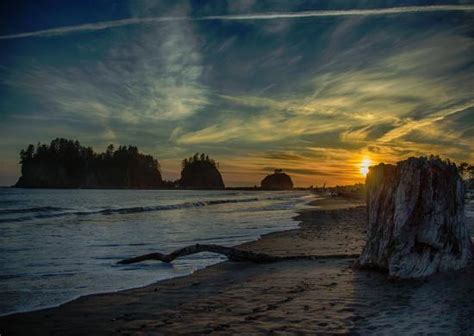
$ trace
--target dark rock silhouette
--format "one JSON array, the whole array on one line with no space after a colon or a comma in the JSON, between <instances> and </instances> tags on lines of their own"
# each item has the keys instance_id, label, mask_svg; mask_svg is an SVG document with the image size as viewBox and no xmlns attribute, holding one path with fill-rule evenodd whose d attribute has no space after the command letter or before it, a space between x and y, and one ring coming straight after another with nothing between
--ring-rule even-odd
<instances>
[{"instance_id":1,"label":"dark rock silhouette","mask_svg":"<svg viewBox=\"0 0 474 336\"><path fill-rule=\"evenodd\" d=\"M290 176L286 174L280 169L276 169L273 174L266 176L261 182L261 187L262 189L273 190L285 190L292 189L293 187L293 183Z\"/></svg>"},{"instance_id":2,"label":"dark rock silhouette","mask_svg":"<svg viewBox=\"0 0 474 336\"><path fill-rule=\"evenodd\" d=\"M181 177L178 183L180 188L189 189L224 189L225 187L222 177L218 169L218 164L207 156L208 155L196 153L194 156L183 160L182 165Z\"/></svg>"},{"instance_id":3,"label":"dark rock silhouette","mask_svg":"<svg viewBox=\"0 0 474 336\"><path fill-rule=\"evenodd\" d=\"M133 146L121 146L115 151L113 145L109 145L105 153L96 154L91 147L84 147L77 141L57 138L51 142L49 146L44 144L30 145L20 152L22 175L15 186L33 188L159 188L163 184L159 164L152 156L139 153L138 148Z\"/></svg>"},{"instance_id":4,"label":"dark rock silhouette","mask_svg":"<svg viewBox=\"0 0 474 336\"><path fill-rule=\"evenodd\" d=\"M436 272L459 269L467 265L471 258L471 240L464 221L464 190L462 181L455 165L435 157L428 158L411 158L393 165L380 164L370 168L366 181L368 217L367 243L359 259L359 265L387 270L391 276L402 278L411 278L428 276Z\"/></svg>"}]
</instances>

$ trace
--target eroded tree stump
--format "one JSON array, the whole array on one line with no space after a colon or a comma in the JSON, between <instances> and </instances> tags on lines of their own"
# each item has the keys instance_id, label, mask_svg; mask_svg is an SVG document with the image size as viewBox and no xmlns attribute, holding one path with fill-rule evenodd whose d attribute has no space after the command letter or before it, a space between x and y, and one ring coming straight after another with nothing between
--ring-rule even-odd
<instances>
[{"instance_id":1,"label":"eroded tree stump","mask_svg":"<svg viewBox=\"0 0 474 336\"><path fill-rule=\"evenodd\" d=\"M460 269L468 264L471 258L471 242L464 218L464 191L462 181L454 164L447 163L436 158L411 158L399 163L395 166L382 164L371 168L366 179L368 218L367 243L359 259L360 266L373 267L387 270L391 276L402 278L424 277L437 272Z\"/></svg>"}]
</instances>

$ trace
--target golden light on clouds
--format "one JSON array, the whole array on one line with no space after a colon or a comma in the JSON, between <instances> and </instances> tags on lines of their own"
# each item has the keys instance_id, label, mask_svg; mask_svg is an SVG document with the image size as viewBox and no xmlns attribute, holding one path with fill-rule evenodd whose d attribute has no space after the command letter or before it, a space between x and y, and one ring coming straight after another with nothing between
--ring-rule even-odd
<instances>
[{"instance_id":1,"label":"golden light on clouds","mask_svg":"<svg viewBox=\"0 0 474 336\"><path fill-rule=\"evenodd\" d=\"M303 16L278 18L273 14L249 21L235 19L244 13L274 12L275 6L254 1L244 1L256 4L228 10L239 12L232 24L224 24L218 29L203 20L159 20L163 17L191 18L207 13L217 21L212 6L183 6L179 0L174 6L150 5L145 1L135 1L130 7L134 18L159 16L156 23L150 25L147 18L130 25L126 19L112 24L99 22L95 25L61 27L64 19L50 25L58 28L27 33L12 31L8 39L22 38L22 48L5 48L6 56L0 58L0 70L6 99L0 100L0 134L1 144L0 185L13 185L21 174L17 151L31 143L59 137L71 137L100 151L110 143L116 145L137 145L142 152L152 155L161 162L163 177L168 180L180 179L181 159L202 151L218 161L226 186L254 186L275 169L282 169L291 176L296 187L345 185L364 182L370 166L381 162L393 164L408 157L435 154L459 162L473 162L474 65L472 59L474 44L471 14L443 12L453 18L440 25L437 14L417 14L357 17L311 18ZM276 6L285 13L301 13L289 2ZM87 38L57 37L87 31ZM307 9L319 11L321 6L315 2ZM21 121L25 118L35 120L34 127ZM61 60L54 57L56 50L63 50ZM25 11L17 11L21 17L9 21L21 21ZM93 40L94 48L87 47Z\"/></svg>"}]
</instances>

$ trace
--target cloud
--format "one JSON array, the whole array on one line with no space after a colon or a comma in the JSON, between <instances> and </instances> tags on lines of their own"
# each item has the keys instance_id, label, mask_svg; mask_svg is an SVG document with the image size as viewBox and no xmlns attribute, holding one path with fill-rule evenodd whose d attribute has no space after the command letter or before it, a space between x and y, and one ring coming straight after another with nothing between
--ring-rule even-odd
<instances>
[{"instance_id":1,"label":"cloud","mask_svg":"<svg viewBox=\"0 0 474 336\"><path fill-rule=\"evenodd\" d=\"M112 47L105 51L102 58L80 66L74 62L58 67L43 65L24 66L19 72L13 72L2 80L3 84L23 90L37 97L47 105L49 110L54 108L62 114L79 118L91 118L104 121L118 119L129 124L152 123L162 120L179 120L190 116L209 104L206 89L200 82L203 69L201 57L192 28L188 25L170 22L159 28L159 32L154 29L143 30L130 41L127 36L113 36Z\"/></svg>"},{"instance_id":2,"label":"cloud","mask_svg":"<svg viewBox=\"0 0 474 336\"><path fill-rule=\"evenodd\" d=\"M192 17L193 13L216 13L216 7L207 6L198 10L177 5L168 6L169 2L141 1L132 13L135 17L126 29L111 29L98 34L68 35L85 27L77 27L65 33L64 38L45 41L25 40L9 49L0 66L2 134L22 144L59 136L76 137L90 145L102 147L104 142L131 143L158 157L168 178L179 171L179 160L195 152L206 152L219 161L227 185L254 185L272 168L282 168L291 173L297 185L354 183L363 179L359 170L362 159L367 155L375 162L393 162L411 155L439 154L459 160L473 160L472 89L474 84L472 57L473 47L471 13L451 16L448 7L398 9L396 14L446 10L440 15L399 15L395 21L385 9L331 11L289 12L258 14L240 14L262 8L257 1L246 2L231 11L223 4L217 11L239 14ZM326 16L333 16L334 20L296 20L300 18ZM17 120L30 117L34 120L33 126ZM50 32L35 32L33 36L47 36ZM106 29L108 24L102 23L99 29Z\"/></svg>"},{"instance_id":3,"label":"cloud","mask_svg":"<svg viewBox=\"0 0 474 336\"><path fill-rule=\"evenodd\" d=\"M434 129L430 128L430 127L437 122L441 121L447 117L474 107L474 100L460 106L456 106L446 109L441 110L426 117L420 120L407 119L403 121L401 125L388 132L378 139L378 141L383 142L391 142L406 135L411 132L422 128L428 133L432 133ZM443 132L439 132L441 136Z\"/></svg>"},{"instance_id":4,"label":"cloud","mask_svg":"<svg viewBox=\"0 0 474 336\"><path fill-rule=\"evenodd\" d=\"M474 5L435 5L431 6L415 6L369 9L335 10L326 10L295 12L279 13L244 14L232 15L215 15L198 17L180 16L156 17L139 17L85 24L76 26L70 26L54 28L30 32L6 35L0 36L0 39L13 39L31 37L45 37L63 35L72 33L98 31L118 27L134 25L152 24L168 22L225 20L230 21L255 20L265 20L318 17L362 16L392 15L397 14L414 13L454 11L474 11Z\"/></svg>"},{"instance_id":5,"label":"cloud","mask_svg":"<svg viewBox=\"0 0 474 336\"><path fill-rule=\"evenodd\" d=\"M327 120L323 123L317 123L309 117L289 118L277 113L272 113L269 115L259 116L248 119L234 119L224 120L220 123L215 124L196 131L184 132L177 138L177 143L183 145L227 143L233 141L237 141L245 143L262 143L279 141L290 138L296 138L302 135L306 135L310 134L314 135L343 128L336 120Z\"/></svg>"},{"instance_id":6,"label":"cloud","mask_svg":"<svg viewBox=\"0 0 474 336\"><path fill-rule=\"evenodd\" d=\"M366 9L332 10L309 11L285 13L272 13L254 14L232 15L224 15L208 16L200 18L192 18L198 20L212 20L216 19L223 20L268 20L286 18L328 17L339 16L362 16L385 15L411 13L433 12L446 11L470 11L474 10L474 5L434 5L432 6L417 6L395 7L388 8Z\"/></svg>"},{"instance_id":7,"label":"cloud","mask_svg":"<svg viewBox=\"0 0 474 336\"><path fill-rule=\"evenodd\" d=\"M174 139L181 145L193 146L221 144L234 147L246 145L247 152L258 164L245 160L245 171L267 171L269 167L281 167L295 175L297 180L309 184L323 183L325 172L340 183L363 179L358 170L363 157L368 155L375 162L393 162L411 155L424 155L432 153L459 158L468 155L469 139L462 139L463 132L469 134L469 129L447 120L465 113L472 105L472 93L469 89L474 80L469 69L470 60L469 55L474 46L471 40L457 31L446 30L428 30L401 40L396 31L379 35L377 31L372 31L360 40L352 40L350 44L335 45L332 51L333 55L325 55L332 60L317 68L307 68L308 75L302 79L284 78L267 89L240 95L229 93L219 94L213 102L226 107L224 112L203 127L181 127L179 135ZM338 34L357 27L360 22L342 22L343 27L332 30ZM261 71L257 61L248 60L247 65L249 74L255 69ZM285 57L286 50L279 58ZM360 66L358 60L365 61Z\"/></svg>"}]
</instances>

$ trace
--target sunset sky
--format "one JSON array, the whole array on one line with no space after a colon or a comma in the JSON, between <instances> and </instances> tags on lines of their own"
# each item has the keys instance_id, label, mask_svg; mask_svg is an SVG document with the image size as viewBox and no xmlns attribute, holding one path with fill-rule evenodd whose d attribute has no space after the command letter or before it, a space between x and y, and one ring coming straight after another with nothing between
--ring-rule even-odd
<instances>
[{"instance_id":1,"label":"sunset sky","mask_svg":"<svg viewBox=\"0 0 474 336\"><path fill-rule=\"evenodd\" d=\"M141 151L154 156L160 161L165 179L178 178L181 158L203 151L218 161L227 186L254 185L275 168L282 168L291 175L297 186L346 184L364 181L361 166L371 163L392 162L414 155L438 154L458 162L474 160L474 1L344 1L340 0L306 1L217 0L212 1L2 1L0 8L0 185L14 185L20 173L18 152L30 143L48 143L55 137L71 138L102 152L109 143L137 145Z\"/></svg>"}]
</instances>

